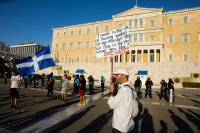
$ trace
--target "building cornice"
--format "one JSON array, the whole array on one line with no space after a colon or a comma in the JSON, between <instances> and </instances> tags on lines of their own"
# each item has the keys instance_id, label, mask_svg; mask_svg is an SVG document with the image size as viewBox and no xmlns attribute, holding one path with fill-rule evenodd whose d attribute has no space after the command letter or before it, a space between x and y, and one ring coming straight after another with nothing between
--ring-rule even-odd
<instances>
[{"instance_id":1,"label":"building cornice","mask_svg":"<svg viewBox=\"0 0 200 133\"><path fill-rule=\"evenodd\" d=\"M173 14L178 13L187 12L196 10L200 10L200 7L196 7L192 8L187 8L173 11L168 11L163 13L163 15Z\"/></svg>"},{"instance_id":2,"label":"building cornice","mask_svg":"<svg viewBox=\"0 0 200 133\"><path fill-rule=\"evenodd\" d=\"M104 23L111 22L113 22L112 18L111 20L100 21L94 22L83 24L74 25L62 27L60 28L54 28L51 30L55 31L53 30L59 30L73 28L78 27L91 25Z\"/></svg>"}]
</instances>

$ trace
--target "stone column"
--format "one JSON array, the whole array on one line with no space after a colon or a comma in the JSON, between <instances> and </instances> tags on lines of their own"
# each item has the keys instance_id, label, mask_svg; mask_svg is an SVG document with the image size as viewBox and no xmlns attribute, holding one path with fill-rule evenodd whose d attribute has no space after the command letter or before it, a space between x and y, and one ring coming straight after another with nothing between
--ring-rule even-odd
<instances>
[{"instance_id":1,"label":"stone column","mask_svg":"<svg viewBox=\"0 0 200 133\"><path fill-rule=\"evenodd\" d=\"M154 49L154 62L156 62L156 53L157 49Z\"/></svg>"},{"instance_id":2,"label":"stone column","mask_svg":"<svg viewBox=\"0 0 200 133\"><path fill-rule=\"evenodd\" d=\"M137 57L138 59L137 55L138 55L137 49L135 49L135 62L138 62Z\"/></svg>"},{"instance_id":3,"label":"stone column","mask_svg":"<svg viewBox=\"0 0 200 133\"><path fill-rule=\"evenodd\" d=\"M143 57L144 58L143 54L144 56L144 51L145 50L141 49L141 62L145 62L144 61Z\"/></svg>"},{"instance_id":4,"label":"stone column","mask_svg":"<svg viewBox=\"0 0 200 133\"><path fill-rule=\"evenodd\" d=\"M129 53L129 61L131 64L132 60L131 62L132 58L132 50L130 50Z\"/></svg>"},{"instance_id":5,"label":"stone column","mask_svg":"<svg viewBox=\"0 0 200 133\"><path fill-rule=\"evenodd\" d=\"M163 62L163 52L161 48L160 51L160 62Z\"/></svg>"},{"instance_id":6,"label":"stone column","mask_svg":"<svg viewBox=\"0 0 200 133\"><path fill-rule=\"evenodd\" d=\"M146 55L148 55L148 59L147 62L150 62L150 49L147 49L148 54Z\"/></svg>"}]
</instances>

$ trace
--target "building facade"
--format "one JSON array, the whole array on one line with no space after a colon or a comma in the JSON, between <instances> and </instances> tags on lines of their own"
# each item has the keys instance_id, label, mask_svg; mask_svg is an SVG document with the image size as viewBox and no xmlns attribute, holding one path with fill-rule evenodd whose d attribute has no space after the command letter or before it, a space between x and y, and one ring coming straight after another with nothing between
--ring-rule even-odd
<instances>
[{"instance_id":1,"label":"building facade","mask_svg":"<svg viewBox=\"0 0 200 133\"><path fill-rule=\"evenodd\" d=\"M31 56L37 52L44 48L45 47L41 45L36 43L22 43L24 44L19 44L12 46L10 46L10 52L13 56L14 55L18 56L22 58L26 57Z\"/></svg>"},{"instance_id":2,"label":"building facade","mask_svg":"<svg viewBox=\"0 0 200 133\"><path fill-rule=\"evenodd\" d=\"M119 68L127 68L130 74L130 80L135 81L137 71L142 70L147 70L150 77L158 84L161 78L178 77L187 77L194 73L200 72L200 7L189 9L178 10L178 11L163 12L163 9L153 8L144 8L135 6L135 7L131 9L113 16L111 20L108 20L91 23L76 25L53 29L52 48L52 55L56 60L58 65L62 65L62 69L68 70L73 73L78 69L84 69L88 75L93 75L97 80L103 74L108 80L110 76L111 65L109 57L100 58L96 58L96 35L99 33L117 29L122 26L127 25L129 26L129 32L130 36L129 45L130 45L129 52L121 55L116 55L114 58L114 69Z\"/></svg>"}]
</instances>

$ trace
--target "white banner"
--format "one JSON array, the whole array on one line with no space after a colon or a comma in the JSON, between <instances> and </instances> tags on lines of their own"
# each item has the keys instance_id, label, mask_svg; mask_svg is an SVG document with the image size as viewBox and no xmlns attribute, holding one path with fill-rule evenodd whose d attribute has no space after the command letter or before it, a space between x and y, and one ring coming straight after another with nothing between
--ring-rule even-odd
<instances>
[{"instance_id":1,"label":"white banner","mask_svg":"<svg viewBox=\"0 0 200 133\"><path fill-rule=\"evenodd\" d=\"M98 58L107 56L111 56L125 53L129 51L129 31L128 26L125 26L116 30L113 30L109 32L104 32L97 35L97 40L96 53L96 57Z\"/></svg>"}]
</instances>

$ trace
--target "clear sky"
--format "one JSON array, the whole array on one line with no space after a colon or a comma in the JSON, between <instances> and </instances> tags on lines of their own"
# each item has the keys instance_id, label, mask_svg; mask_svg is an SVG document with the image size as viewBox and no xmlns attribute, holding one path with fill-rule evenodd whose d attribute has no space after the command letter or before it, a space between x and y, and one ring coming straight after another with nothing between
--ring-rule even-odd
<instances>
[{"instance_id":1,"label":"clear sky","mask_svg":"<svg viewBox=\"0 0 200 133\"><path fill-rule=\"evenodd\" d=\"M133 8L135 4L135 0L0 0L0 42L3 42L8 45L14 45L20 43L29 42L33 42L41 44L46 46L51 44L52 36L52 29L55 28L74 25L87 23L92 22L108 20L112 19L112 15L115 15L122 12ZM185 8L200 7L200 0L138 0L137 5L140 7L159 8L163 7L164 11L184 9Z\"/></svg>"}]
</instances>

